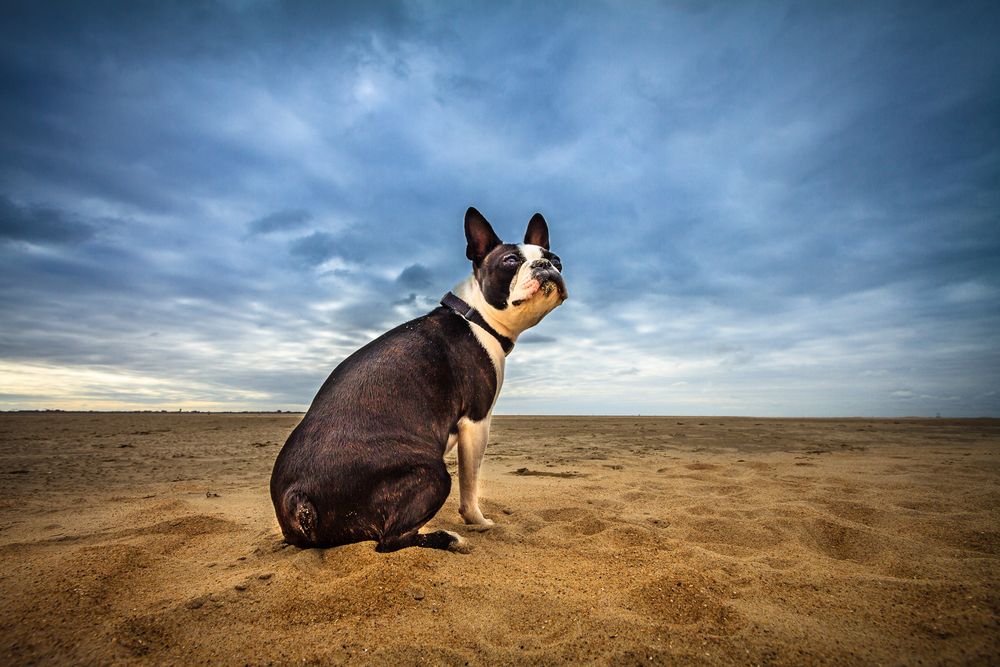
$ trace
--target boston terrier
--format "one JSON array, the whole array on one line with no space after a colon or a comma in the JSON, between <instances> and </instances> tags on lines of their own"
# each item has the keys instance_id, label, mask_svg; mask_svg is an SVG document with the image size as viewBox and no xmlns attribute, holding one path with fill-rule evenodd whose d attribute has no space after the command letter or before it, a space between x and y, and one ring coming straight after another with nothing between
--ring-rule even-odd
<instances>
[{"instance_id":1,"label":"boston terrier","mask_svg":"<svg viewBox=\"0 0 1000 667\"><path fill-rule=\"evenodd\" d=\"M456 533L443 530L420 534L419 529L437 513L450 493L451 479L442 457L457 445L461 516L465 522L482 531L494 524L482 514L478 502L478 478L488 439L492 411L504 378L505 359L520 333L536 324L567 298L560 259L550 251L548 226L540 213L531 218L522 244L504 244L480 212L470 207L465 215L466 255L472 262L472 275L455 287L432 312L394 328L350 355L333 370L277 457L270 482L271 498L286 542L301 547L328 547L375 539L377 552L389 552L412 546L468 551L467 543Z\"/></svg>"}]
</instances>

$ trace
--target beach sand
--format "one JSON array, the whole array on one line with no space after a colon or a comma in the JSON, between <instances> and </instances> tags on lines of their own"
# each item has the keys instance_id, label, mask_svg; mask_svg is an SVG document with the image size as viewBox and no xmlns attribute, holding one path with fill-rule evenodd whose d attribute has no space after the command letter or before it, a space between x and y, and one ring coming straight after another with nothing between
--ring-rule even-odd
<instances>
[{"instance_id":1,"label":"beach sand","mask_svg":"<svg viewBox=\"0 0 1000 667\"><path fill-rule=\"evenodd\" d=\"M283 546L266 489L273 458L300 416L288 414L0 414L0 663L5 664L468 664L999 664L1000 649L1000 420L793 420L730 418L615 418L497 417L484 467L482 508L498 525L484 534L465 529L457 514L457 486L430 527L459 531L472 543L470 555L413 548L382 556L368 542L324 551Z\"/></svg>"}]
</instances>

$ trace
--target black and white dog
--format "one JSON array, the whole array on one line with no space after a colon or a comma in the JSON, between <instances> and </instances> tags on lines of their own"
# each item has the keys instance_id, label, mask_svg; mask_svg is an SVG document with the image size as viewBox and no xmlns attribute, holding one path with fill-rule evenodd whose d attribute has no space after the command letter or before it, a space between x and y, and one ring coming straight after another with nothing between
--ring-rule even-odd
<instances>
[{"instance_id":1,"label":"black and white dog","mask_svg":"<svg viewBox=\"0 0 1000 667\"><path fill-rule=\"evenodd\" d=\"M567 298L560 259L549 250L548 226L540 213L531 217L523 244L504 244L478 210L470 207L465 218L468 257L473 263L472 275L442 299L442 305L426 315L396 327L347 357L330 375L277 457L270 482L271 498L286 542L302 547L326 547L375 539L378 551L394 551L411 545L465 551L465 541L453 531L417 532L439 511L450 491L452 482L442 457L458 445L460 513L466 523L484 529L494 524L482 514L478 502L478 475L487 444L493 407L503 382L505 359L519 334L533 326Z\"/></svg>"}]
</instances>

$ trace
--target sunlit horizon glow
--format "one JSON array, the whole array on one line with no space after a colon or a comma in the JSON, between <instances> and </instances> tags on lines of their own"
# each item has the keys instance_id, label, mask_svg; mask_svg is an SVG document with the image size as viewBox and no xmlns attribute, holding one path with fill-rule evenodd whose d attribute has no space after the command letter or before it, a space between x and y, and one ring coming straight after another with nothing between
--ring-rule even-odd
<instances>
[{"instance_id":1,"label":"sunlit horizon glow","mask_svg":"<svg viewBox=\"0 0 1000 667\"><path fill-rule=\"evenodd\" d=\"M1000 124L1000 6L989 2L763 3L559 3L496 5L401 2L288 4L254 3L50 5L8 2L0 37L0 409L303 411L333 367L368 340L427 311L467 273L461 215L475 204L506 240L519 241L533 212L549 220L553 249L563 258L571 299L520 340L509 360L497 414L832 416L1000 416Z\"/></svg>"}]
</instances>

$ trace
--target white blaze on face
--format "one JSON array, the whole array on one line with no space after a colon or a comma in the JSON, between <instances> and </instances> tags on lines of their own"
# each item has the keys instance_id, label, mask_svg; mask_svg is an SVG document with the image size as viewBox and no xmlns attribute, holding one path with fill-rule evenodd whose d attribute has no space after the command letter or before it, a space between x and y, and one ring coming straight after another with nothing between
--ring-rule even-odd
<instances>
[{"instance_id":1,"label":"white blaze on face","mask_svg":"<svg viewBox=\"0 0 1000 667\"><path fill-rule=\"evenodd\" d=\"M525 260L512 280L508 305L518 301L526 301L540 289L540 283L532 277L532 262L542 258L542 248L536 245L522 244L518 247Z\"/></svg>"}]
</instances>

